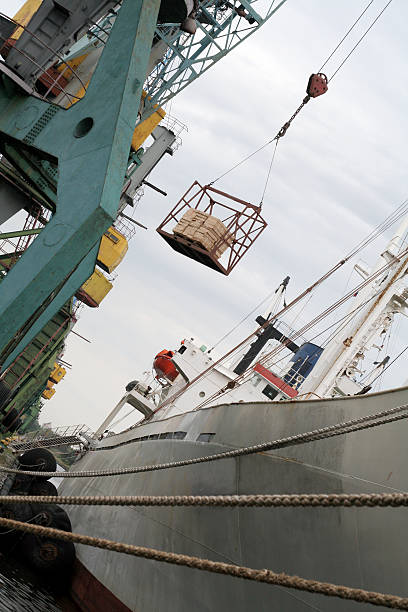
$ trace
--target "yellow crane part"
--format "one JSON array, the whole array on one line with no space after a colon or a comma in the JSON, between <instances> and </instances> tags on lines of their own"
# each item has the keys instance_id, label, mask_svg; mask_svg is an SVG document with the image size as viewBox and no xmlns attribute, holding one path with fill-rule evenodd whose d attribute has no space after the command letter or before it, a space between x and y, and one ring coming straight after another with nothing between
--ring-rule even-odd
<instances>
[{"instance_id":1,"label":"yellow crane part","mask_svg":"<svg viewBox=\"0 0 408 612\"><path fill-rule=\"evenodd\" d=\"M94 272L91 276L81 287L76 293L76 297L90 307L98 307L99 305L113 287L112 283L98 270L96 268Z\"/></svg>"},{"instance_id":2,"label":"yellow crane part","mask_svg":"<svg viewBox=\"0 0 408 612\"><path fill-rule=\"evenodd\" d=\"M65 377L66 373L66 369L58 364L59 363L55 363L53 371L50 374L49 378L49 382L52 385L59 382Z\"/></svg>"},{"instance_id":3,"label":"yellow crane part","mask_svg":"<svg viewBox=\"0 0 408 612\"><path fill-rule=\"evenodd\" d=\"M27 0L14 16L13 19L23 26L27 26L32 17L38 9L42 3L42 0ZM13 40L17 40L21 35L23 31L23 28L17 28L11 37Z\"/></svg>"},{"instance_id":4,"label":"yellow crane part","mask_svg":"<svg viewBox=\"0 0 408 612\"><path fill-rule=\"evenodd\" d=\"M115 227L111 226L102 237L97 258L97 265L107 272L110 273L119 265L127 252L128 248L128 243L126 239Z\"/></svg>"},{"instance_id":5,"label":"yellow crane part","mask_svg":"<svg viewBox=\"0 0 408 612\"><path fill-rule=\"evenodd\" d=\"M155 128L162 120L166 116L166 112L160 107L156 104L154 106L157 110L151 115L146 119L138 124L135 129L132 139L131 145L133 150L137 151L145 141ZM144 90L142 93L142 101L146 98L147 94Z\"/></svg>"},{"instance_id":6,"label":"yellow crane part","mask_svg":"<svg viewBox=\"0 0 408 612\"><path fill-rule=\"evenodd\" d=\"M4 445L5 446L7 446L14 441L15 441L20 438L18 437L20 436L12 435L0 440L0 443Z\"/></svg>"},{"instance_id":7,"label":"yellow crane part","mask_svg":"<svg viewBox=\"0 0 408 612\"><path fill-rule=\"evenodd\" d=\"M155 104L156 111L150 116L136 126L132 139L132 150L137 151L165 116L166 112L159 106ZM13 19L25 27L29 22L42 3L42 0L26 0L23 6L19 9ZM67 65L75 71L90 54L86 53L59 65L57 70L63 73L64 77L69 81L73 74L67 67ZM67 109L74 104L85 95L90 79L88 79L84 87L81 86L72 99L67 105ZM23 28L17 28L10 38L17 40L23 31ZM147 95L144 90L142 96L143 101Z\"/></svg>"},{"instance_id":8,"label":"yellow crane part","mask_svg":"<svg viewBox=\"0 0 408 612\"><path fill-rule=\"evenodd\" d=\"M76 70L86 58L87 58L88 54L83 54L83 55L76 57L65 62L60 64L56 69L59 72L69 81L70 81L74 74ZM89 78L85 85L86 86L81 86L78 92L76 92L75 97L65 107L68 108L74 104L85 95L90 80Z\"/></svg>"},{"instance_id":9,"label":"yellow crane part","mask_svg":"<svg viewBox=\"0 0 408 612\"><path fill-rule=\"evenodd\" d=\"M53 388L47 388L43 391L42 396L45 399L51 399L54 394L55 394L56 390Z\"/></svg>"}]
</instances>

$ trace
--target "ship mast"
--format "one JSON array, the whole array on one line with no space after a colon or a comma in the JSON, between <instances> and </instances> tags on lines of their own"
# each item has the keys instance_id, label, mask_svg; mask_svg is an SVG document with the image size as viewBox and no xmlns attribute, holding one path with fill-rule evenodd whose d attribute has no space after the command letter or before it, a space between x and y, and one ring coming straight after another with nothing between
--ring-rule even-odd
<instances>
[{"instance_id":1,"label":"ship mast","mask_svg":"<svg viewBox=\"0 0 408 612\"><path fill-rule=\"evenodd\" d=\"M300 348L274 326L276 320L272 318L285 292L290 279L288 275L282 282L276 290L272 301L263 316L258 316L255 321L261 326L265 326L257 335L256 339L250 346L248 350L243 356L235 367L233 372L239 375L243 374L250 366L268 342L270 340L276 340L287 345L293 353Z\"/></svg>"},{"instance_id":2,"label":"ship mast","mask_svg":"<svg viewBox=\"0 0 408 612\"><path fill-rule=\"evenodd\" d=\"M391 266L360 291L351 305L348 316L336 334L327 345L312 372L301 386L301 393L312 392L321 397L330 397L334 395L353 395L362 391L363 386L355 380L361 372L360 368L365 355L373 346L375 337L384 334L390 326L396 313L407 314L408 284L405 279L408 269L408 255L401 260L397 258L402 246L404 236L408 230L408 214L371 270L366 270L360 265L355 266L356 271L365 279L391 262Z\"/></svg>"}]
</instances>

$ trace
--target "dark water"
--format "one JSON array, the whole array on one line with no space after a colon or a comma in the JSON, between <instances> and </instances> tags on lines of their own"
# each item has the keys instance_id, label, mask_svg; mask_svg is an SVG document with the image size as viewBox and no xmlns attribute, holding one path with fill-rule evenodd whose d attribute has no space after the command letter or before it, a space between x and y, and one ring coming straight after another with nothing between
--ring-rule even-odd
<instances>
[{"instance_id":1,"label":"dark water","mask_svg":"<svg viewBox=\"0 0 408 612\"><path fill-rule=\"evenodd\" d=\"M37 579L26 569L19 565L15 559L6 559L5 555L0 555L0 612L61 612L62 608L58 605L54 596L47 589L46 585L39 583Z\"/></svg>"}]
</instances>

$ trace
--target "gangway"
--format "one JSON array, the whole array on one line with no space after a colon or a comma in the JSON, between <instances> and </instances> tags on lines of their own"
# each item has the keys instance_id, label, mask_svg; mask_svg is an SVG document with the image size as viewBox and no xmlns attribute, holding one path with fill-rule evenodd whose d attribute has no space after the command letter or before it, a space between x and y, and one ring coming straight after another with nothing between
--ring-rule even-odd
<instances>
[{"instance_id":1,"label":"gangway","mask_svg":"<svg viewBox=\"0 0 408 612\"><path fill-rule=\"evenodd\" d=\"M85 425L78 425L74 426L61 427L54 430L49 430L49 435L42 433L42 430L38 430L31 435L29 434L10 444L8 448L14 453L20 453L35 448L51 448L63 445L80 446L89 446L93 439L93 432Z\"/></svg>"}]
</instances>

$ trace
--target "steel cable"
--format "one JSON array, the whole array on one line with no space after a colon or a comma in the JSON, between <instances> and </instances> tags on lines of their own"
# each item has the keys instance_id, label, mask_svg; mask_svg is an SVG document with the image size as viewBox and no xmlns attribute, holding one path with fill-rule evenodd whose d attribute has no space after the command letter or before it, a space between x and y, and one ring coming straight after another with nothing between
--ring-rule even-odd
<instances>
[{"instance_id":1,"label":"steel cable","mask_svg":"<svg viewBox=\"0 0 408 612\"><path fill-rule=\"evenodd\" d=\"M334 54L339 48L363 16L374 1L375 0L371 0L356 20L343 37L325 61L317 72L321 73L323 69L331 58L332 58Z\"/></svg>"},{"instance_id":2,"label":"steel cable","mask_svg":"<svg viewBox=\"0 0 408 612\"><path fill-rule=\"evenodd\" d=\"M402 259L407 258L401 265L398 273L400 273L403 267L407 265L408 259L408 247L400 255L387 263L365 279L341 298L324 310L311 321L301 328L287 340L264 355L259 359L258 363L262 365L272 358L286 346L289 341L294 341L316 325L328 315L352 297L358 292L380 276L397 262L401 262ZM231 387L224 387L202 402L197 408L210 404L213 400L228 392ZM252 368L248 368L229 383L234 383L234 387L244 382L248 377L252 375ZM169 403L173 398L177 398L187 387L188 383L180 392L176 393L167 400ZM261 326L255 333L259 332L264 326ZM293 301L288 308L295 302ZM189 383L192 384L195 379ZM277 316L281 314L281 310Z\"/></svg>"},{"instance_id":3,"label":"steel cable","mask_svg":"<svg viewBox=\"0 0 408 612\"><path fill-rule=\"evenodd\" d=\"M166 463L98 471L62 472L41 472L41 477L80 478L114 476L148 472L186 466L249 455L315 441L360 430L375 427L408 418L408 405L402 405L377 413L322 428L276 440L201 457ZM0 472L15 473L22 473L16 469L0 466ZM24 474L38 477L38 472L24 470ZM403 412L406 414L397 414Z\"/></svg>"},{"instance_id":4,"label":"steel cable","mask_svg":"<svg viewBox=\"0 0 408 612\"><path fill-rule=\"evenodd\" d=\"M371 24L360 38L348 54L335 71L329 79L328 83L332 80L352 54L362 41L378 20L390 4L391 4L392 0L389 0L388 2L380 12L373 22Z\"/></svg>"}]
</instances>

